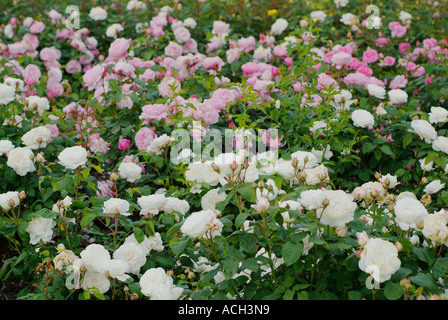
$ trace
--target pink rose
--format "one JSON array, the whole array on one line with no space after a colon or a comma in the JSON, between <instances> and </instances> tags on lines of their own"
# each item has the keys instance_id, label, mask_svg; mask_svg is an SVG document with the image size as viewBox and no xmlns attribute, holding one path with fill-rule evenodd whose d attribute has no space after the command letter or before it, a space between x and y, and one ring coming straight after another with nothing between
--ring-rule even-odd
<instances>
[{"instance_id":1,"label":"pink rose","mask_svg":"<svg viewBox=\"0 0 448 320\"><path fill-rule=\"evenodd\" d=\"M401 54L406 54L409 50L410 52L411 46L411 44L406 42L402 43L400 43L398 47L399 47L399 50Z\"/></svg>"},{"instance_id":2,"label":"pink rose","mask_svg":"<svg viewBox=\"0 0 448 320\"><path fill-rule=\"evenodd\" d=\"M72 59L66 64L65 71L70 74L76 73L76 72L80 73L82 71L82 67L80 62L78 60L74 59Z\"/></svg>"},{"instance_id":3,"label":"pink rose","mask_svg":"<svg viewBox=\"0 0 448 320\"><path fill-rule=\"evenodd\" d=\"M170 56L174 58L175 59L181 55L182 55L183 51L183 47L178 44L174 42L170 41L168 45L165 47L164 52L166 56Z\"/></svg>"},{"instance_id":4,"label":"pink rose","mask_svg":"<svg viewBox=\"0 0 448 320\"><path fill-rule=\"evenodd\" d=\"M46 27L44 23L39 21L35 21L31 26L30 28L30 32L35 33L33 34L38 34L42 33L42 32L45 28Z\"/></svg>"},{"instance_id":5,"label":"pink rose","mask_svg":"<svg viewBox=\"0 0 448 320\"><path fill-rule=\"evenodd\" d=\"M152 128L147 127L143 127L136 133L135 138L135 142L139 150L146 150L147 148L150 144L157 136L157 135Z\"/></svg>"},{"instance_id":6,"label":"pink rose","mask_svg":"<svg viewBox=\"0 0 448 320\"><path fill-rule=\"evenodd\" d=\"M384 59L384 65L386 66L390 66L394 65L394 64L396 60L395 58L390 56L386 56Z\"/></svg>"},{"instance_id":7,"label":"pink rose","mask_svg":"<svg viewBox=\"0 0 448 320\"><path fill-rule=\"evenodd\" d=\"M375 62L379 59L378 53L376 50L372 49L367 49L369 50L364 51L363 56L363 61L368 64Z\"/></svg>"},{"instance_id":8,"label":"pink rose","mask_svg":"<svg viewBox=\"0 0 448 320\"><path fill-rule=\"evenodd\" d=\"M23 77L24 77L26 82L28 83L30 82L34 83L38 82L41 76L41 72L39 68L36 65L32 64L28 64L24 69L22 73Z\"/></svg>"},{"instance_id":9,"label":"pink rose","mask_svg":"<svg viewBox=\"0 0 448 320\"><path fill-rule=\"evenodd\" d=\"M330 76L324 73L322 73L318 75L318 80L317 78L318 84L317 89L320 90L325 89L323 88L328 88L332 87L334 89L338 89L339 87L339 86L335 79L334 79Z\"/></svg>"},{"instance_id":10,"label":"pink rose","mask_svg":"<svg viewBox=\"0 0 448 320\"><path fill-rule=\"evenodd\" d=\"M49 95L55 97L61 96L64 92L64 88L63 87L60 83L55 81L52 81L47 84L47 90Z\"/></svg>"},{"instance_id":11,"label":"pink rose","mask_svg":"<svg viewBox=\"0 0 448 320\"><path fill-rule=\"evenodd\" d=\"M188 29L182 26L178 27L174 30L174 35L176 39L179 43L185 43L190 39L191 35Z\"/></svg>"},{"instance_id":12,"label":"pink rose","mask_svg":"<svg viewBox=\"0 0 448 320\"><path fill-rule=\"evenodd\" d=\"M84 74L83 79L83 80L89 91L95 89L97 89L102 85L103 81L103 74L105 70L105 68L101 66L97 65L90 69Z\"/></svg>"},{"instance_id":13,"label":"pink rose","mask_svg":"<svg viewBox=\"0 0 448 320\"><path fill-rule=\"evenodd\" d=\"M127 51L130 47L131 41L130 39L118 38L111 43L108 53L108 58L106 58L106 62L115 61L116 61L127 56Z\"/></svg>"},{"instance_id":14,"label":"pink rose","mask_svg":"<svg viewBox=\"0 0 448 320\"><path fill-rule=\"evenodd\" d=\"M408 81L405 76L402 75L398 75L390 82L389 87L390 89L405 88L408 82Z\"/></svg>"},{"instance_id":15,"label":"pink rose","mask_svg":"<svg viewBox=\"0 0 448 320\"><path fill-rule=\"evenodd\" d=\"M230 25L222 21L214 21L213 26L212 33L218 35L222 35L229 34L230 32Z\"/></svg>"},{"instance_id":16,"label":"pink rose","mask_svg":"<svg viewBox=\"0 0 448 320\"><path fill-rule=\"evenodd\" d=\"M146 105L142 107L142 113L139 117L139 119L144 119L146 120L142 123L145 124L150 123L150 120L161 120L167 118L168 114L168 107L164 104L149 104L151 105Z\"/></svg>"},{"instance_id":17,"label":"pink rose","mask_svg":"<svg viewBox=\"0 0 448 320\"><path fill-rule=\"evenodd\" d=\"M130 144L131 141L128 139L121 139L118 143L118 147L120 150L125 151L129 148Z\"/></svg>"},{"instance_id":18,"label":"pink rose","mask_svg":"<svg viewBox=\"0 0 448 320\"><path fill-rule=\"evenodd\" d=\"M365 74L358 72L354 72L356 73L351 73L346 75L343 80L343 82L347 85L354 85L365 86L365 85L369 79Z\"/></svg>"},{"instance_id":19,"label":"pink rose","mask_svg":"<svg viewBox=\"0 0 448 320\"><path fill-rule=\"evenodd\" d=\"M248 53L254 50L256 41L254 37L252 36L251 36L247 38L242 38L237 41L237 47L247 53Z\"/></svg>"}]
</instances>

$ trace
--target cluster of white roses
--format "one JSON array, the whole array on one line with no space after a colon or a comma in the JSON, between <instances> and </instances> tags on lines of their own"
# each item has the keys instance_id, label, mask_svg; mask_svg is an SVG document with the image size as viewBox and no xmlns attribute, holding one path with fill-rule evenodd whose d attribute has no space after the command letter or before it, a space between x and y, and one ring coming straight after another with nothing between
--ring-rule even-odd
<instances>
[{"instance_id":1,"label":"cluster of white roses","mask_svg":"<svg viewBox=\"0 0 448 320\"><path fill-rule=\"evenodd\" d=\"M92 290L96 289L101 293L105 293L110 290L111 285L110 280L115 279L122 281L126 281L130 276L129 274L139 274L141 268L147 261L147 257L153 250L158 251L164 250L160 233L156 233L150 237L144 236L144 240L139 243L133 234L129 236L124 240L123 244L116 249L111 256L108 250L102 245L93 243L89 245L80 253L80 257L76 256L71 250L66 250L62 244L58 246L59 253L54 259L55 267L60 270L64 270L69 276L66 281L66 287L71 290L81 288L85 290ZM153 271L149 268L141 278L141 283L142 293L154 299L177 299L183 290L174 286L167 275L163 276L159 274L151 280L147 279Z\"/></svg>"}]
</instances>

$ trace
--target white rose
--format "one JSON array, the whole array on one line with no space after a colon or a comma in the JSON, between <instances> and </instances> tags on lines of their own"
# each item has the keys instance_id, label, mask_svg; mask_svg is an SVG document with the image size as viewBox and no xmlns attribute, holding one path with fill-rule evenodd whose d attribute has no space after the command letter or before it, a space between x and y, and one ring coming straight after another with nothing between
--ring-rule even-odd
<instances>
[{"instance_id":1,"label":"white rose","mask_svg":"<svg viewBox=\"0 0 448 320\"><path fill-rule=\"evenodd\" d=\"M108 273L110 277L117 279L121 281L126 281L130 276L126 274L130 270L128 262L124 260L120 259L111 259L108 264L107 269L107 273Z\"/></svg>"},{"instance_id":2,"label":"white rose","mask_svg":"<svg viewBox=\"0 0 448 320\"><path fill-rule=\"evenodd\" d=\"M107 292L110 288L110 281L106 276L104 273L93 272L89 270L87 270L87 271L84 275L80 284L81 288L88 291L92 291L96 289L101 293L103 294Z\"/></svg>"},{"instance_id":3,"label":"white rose","mask_svg":"<svg viewBox=\"0 0 448 320\"><path fill-rule=\"evenodd\" d=\"M107 19L107 15L108 15L106 10L100 7L95 7L90 10L89 17L93 20L98 21Z\"/></svg>"},{"instance_id":4,"label":"white rose","mask_svg":"<svg viewBox=\"0 0 448 320\"><path fill-rule=\"evenodd\" d=\"M447 120L448 116L448 110L444 109L446 108L438 107L431 107L431 111L429 114L429 122L431 123L435 123L444 122Z\"/></svg>"},{"instance_id":5,"label":"white rose","mask_svg":"<svg viewBox=\"0 0 448 320\"><path fill-rule=\"evenodd\" d=\"M51 138L51 132L47 127L43 126L39 126L32 129L22 136L22 141L28 148L33 149L45 148L50 140Z\"/></svg>"},{"instance_id":6,"label":"white rose","mask_svg":"<svg viewBox=\"0 0 448 320\"><path fill-rule=\"evenodd\" d=\"M328 206L326 206L321 214L320 222L328 225L333 227L336 226L343 226L347 223L353 220L354 216L354 212L357 208L357 204L352 200L354 200L353 196L341 190L327 190L329 191L324 191L325 197L329 202Z\"/></svg>"},{"instance_id":7,"label":"white rose","mask_svg":"<svg viewBox=\"0 0 448 320\"><path fill-rule=\"evenodd\" d=\"M396 201L394 209L395 221L399 225L401 229L406 230L410 228L416 228L417 222L422 222L428 214L427 210L421 202L415 199L409 197L405 197Z\"/></svg>"},{"instance_id":8,"label":"white rose","mask_svg":"<svg viewBox=\"0 0 448 320\"><path fill-rule=\"evenodd\" d=\"M60 270L62 270L64 266L66 266L72 264L77 258L73 251L69 250L63 250L63 251L58 254L58 255L54 257L53 262L55 266L55 269Z\"/></svg>"},{"instance_id":9,"label":"white rose","mask_svg":"<svg viewBox=\"0 0 448 320\"><path fill-rule=\"evenodd\" d=\"M310 16L313 21L324 21L327 16L324 11L317 10L319 11L315 11L311 12Z\"/></svg>"},{"instance_id":10,"label":"white rose","mask_svg":"<svg viewBox=\"0 0 448 320\"><path fill-rule=\"evenodd\" d=\"M202 198L201 201L201 205L203 210L214 210L217 204L225 200L226 198L226 192L218 193L219 189L212 189L206 193Z\"/></svg>"},{"instance_id":11,"label":"white rose","mask_svg":"<svg viewBox=\"0 0 448 320\"><path fill-rule=\"evenodd\" d=\"M140 279L139 283L141 288L141 292L152 300L176 300L182 295L183 289L174 285L173 283L173 279L169 276L166 273L161 267L149 269L144 273Z\"/></svg>"},{"instance_id":12,"label":"white rose","mask_svg":"<svg viewBox=\"0 0 448 320\"><path fill-rule=\"evenodd\" d=\"M41 117L44 113L44 112L50 109L50 107L48 99L44 97L34 96L30 96L26 98L28 102L27 107L28 110L39 114Z\"/></svg>"},{"instance_id":13,"label":"white rose","mask_svg":"<svg viewBox=\"0 0 448 320\"><path fill-rule=\"evenodd\" d=\"M90 244L79 254L87 270L96 273L103 273L107 271L107 266L111 259L110 254L102 245L96 244Z\"/></svg>"},{"instance_id":14,"label":"white rose","mask_svg":"<svg viewBox=\"0 0 448 320\"><path fill-rule=\"evenodd\" d=\"M384 99L386 94L386 90L382 87L379 86L375 84L369 84L368 83L367 88L369 95L373 96L379 99Z\"/></svg>"},{"instance_id":15,"label":"white rose","mask_svg":"<svg viewBox=\"0 0 448 320\"><path fill-rule=\"evenodd\" d=\"M281 18L278 18L271 27L271 32L275 35L279 35L288 27L288 23L285 19Z\"/></svg>"},{"instance_id":16,"label":"white rose","mask_svg":"<svg viewBox=\"0 0 448 320\"><path fill-rule=\"evenodd\" d=\"M0 84L0 105L5 105L15 100L15 88L6 84Z\"/></svg>"},{"instance_id":17,"label":"white rose","mask_svg":"<svg viewBox=\"0 0 448 320\"><path fill-rule=\"evenodd\" d=\"M347 25L351 25L356 21L357 17L351 13L346 13L344 14L343 14L340 20L343 24Z\"/></svg>"},{"instance_id":18,"label":"white rose","mask_svg":"<svg viewBox=\"0 0 448 320\"><path fill-rule=\"evenodd\" d=\"M193 29L195 28L197 24L195 20L192 18L186 18L183 22L184 26L189 28Z\"/></svg>"},{"instance_id":19,"label":"white rose","mask_svg":"<svg viewBox=\"0 0 448 320\"><path fill-rule=\"evenodd\" d=\"M400 89L394 89L389 91L388 92L389 100L394 104L399 104L404 103L406 102L408 98L408 94L404 91Z\"/></svg>"},{"instance_id":20,"label":"white rose","mask_svg":"<svg viewBox=\"0 0 448 320\"><path fill-rule=\"evenodd\" d=\"M211 210L204 210L195 212L188 216L185 220L180 230L184 234L189 236L193 238L200 238L204 236L206 232L210 231L213 226L213 223L217 223L217 217L215 211Z\"/></svg>"},{"instance_id":21,"label":"white rose","mask_svg":"<svg viewBox=\"0 0 448 320\"><path fill-rule=\"evenodd\" d=\"M420 159L419 161L421 169L424 171L430 172L434 170L433 165L434 164L433 161L431 161L426 164L424 163L426 162L425 159Z\"/></svg>"},{"instance_id":22,"label":"white rose","mask_svg":"<svg viewBox=\"0 0 448 320\"><path fill-rule=\"evenodd\" d=\"M29 172L33 172L36 170L34 164L34 156L30 148L25 147L25 148L18 147L10 151L8 155L7 165L12 168L13 168L16 173L21 176L25 176Z\"/></svg>"},{"instance_id":23,"label":"white rose","mask_svg":"<svg viewBox=\"0 0 448 320\"><path fill-rule=\"evenodd\" d=\"M215 186L219 183L220 176L213 168L210 161L207 161L203 163L199 161L189 164L187 171L185 173L185 177L187 181L196 181L199 183L206 183L211 186Z\"/></svg>"},{"instance_id":24,"label":"white rose","mask_svg":"<svg viewBox=\"0 0 448 320\"><path fill-rule=\"evenodd\" d=\"M169 146L171 142L171 137L166 134L164 134L159 137L156 138L151 142L146 151L150 154L153 153L157 155L161 155L163 150Z\"/></svg>"},{"instance_id":25,"label":"white rose","mask_svg":"<svg viewBox=\"0 0 448 320\"><path fill-rule=\"evenodd\" d=\"M322 208L323 204L324 199L325 200L326 196L325 192L319 189L315 189L317 190L307 190L303 191L300 195L300 197L298 200L301 204L304 207L309 210L313 210L317 209Z\"/></svg>"},{"instance_id":26,"label":"white rose","mask_svg":"<svg viewBox=\"0 0 448 320\"><path fill-rule=\"evenodd\" d=\"M318 160L314 154L310 152L304 151L298 151L291 154L291 159L297 159L298 163L297 167L301 170L305 169L306 168L312 168L318 164Z\"/></svg>"},{"instance_id":27,"label":"white rose","mask_svg":"<svg viewBox=\"0 0 448 320\"><path fill-rule=\"evenodd\" d=\"M435 138L432 143L432 148L436 151L441 151L448 154L448 138L443 136L439 136Z\"/></svg>"},{"instance_id":28,"label":"white rose","mask_svg":"<svg viewBox=\"0 0 448 320\"><path fill-rule=\"evenodd\" d=\"M60 164L69 169L73 170L83 165L87 162L87 150L84 148L80 146L73 146L75 147L70 147L66 148L59 154L58 158L60 162Z\"/></svg>"},{"instance_id":29,"label":"white rose","mask_svg":"<svg viewBox=\"0 0 448 320\"><path fill-rule=\"evenodd\" d=\"M11 208L16 207L20 204L19 193L16 191L10 191L0 195L0 207L4 209L2 210L9 211Z\"/></svg>"},{"instance_id":30,"label":"white rose","mask_svg":"<svg viewBox=\"0 0 448 320\"><path fill-rule=\"evenodd\" d=\"M52 238L53 234L53 228L56 223L53 219L49 219L41 217L37 217L32 219L29 224L26 230L30 235L30 243L34 245L38 243L42 240L45 243L49 242Z\"/></svg>"},{"instance_id":31,"label":"white rose","mask_svg":"<svg viewBox=\"0 0 448 320\"><path fill-rule=\"evenodd\" d=\"M133 243L139 245L142 249L145 255L147 255L153 250L160 252L164 249L163 242L160 233L156 232L153 236L147 237L145 234L144 239L140 244L136 239L134 234L133 234L129 236L125 239L124 244L131 243Z\"/></svg>"},{"instance_id":32,"label":"white rose","mask_svg":"<svg viewBox=\"0 0 448 320\"><path fill-rule=\"evenodd\" d=\"M323 165L319 165L319 166L312 168L305 169L303 172L306 174L306 184L309 185L317 185L325 182L329 182L328 168L327 168Z\"/></svg>"},{"instance_id":33,"label":"white rose","mask_svg":"<svg viewBox=\"0 0 448 320\"><path fill-rule=\"evenodd\" d=\"M442 184L440 180L435 180L428 184L427 184L423 191L428 194L432 194L436 193L442 189L443 189L445 185L443 182Z\"/></svg>"},{"instance_id":34,"label":"white rose","mask_svg":"<svg viewBox=\"0 0 448 320\"><path fill-rule=\"evenodd\" d=\"M4 79L4 83L14 88L19 91L23 91L24 89L24 81L19 79L9 77Z\"/></svg>"},{"instance_id":35,"label":"white rose","mask_svg":"<svg viewBox=\"0 0 448 320\"><path fill-rule=\"evenodd\" d=\"M166 201L162 209L164 211L168 213L177 212L184 214L190 209L190 205L189 204L186 200L182 200L175 197L166 197Z\"/></svg>"},{"instance_id":36,"label":"white rose","mask_svg":"<svg viewBox=\"0 0 448 320\"><path fill-rule=\"evenodd\" d=\"M410 23L412 19L412 15L407 12L403 11L400 11L399 18L403 24L408 24Z\"/></svg>"},{"instance_id":37,"label":"white rose","mask_svg":"<svg viewBox=\"0 0 448 320\"><path fill-rule=\"evenodd\" d=\"M317 150L313 148L311 151L316 157L319 164L323 159L325 159L330 160L333 155L333 153L330 149L330 144L328 144L325 150L325 152L321 150Z\"/></svg>"},{"instance_id":38,"label":"white rose","mask_svg":"<svg viewBox=\"0 0 448 320\"><path fill-rule=\"evenodd\" d=\"M347 5L348 1L349 0L334 0L334 2L337 6L338 7L345 7Z\"/></svg>"},{"instance_id":39,"label":"white rose","mask_svg":"<svg viewBox=\"0 0 448 320\"><path fill-rule=\"evenodd\" d=\"M437 138L437 133L436 131L428 121L420 119L416 119L418 120L412 120L411 122L411 126L414 131L420 138L424 139L426 143L431 143L431 141Z\"/></svg>"},{"instance_id":40,"label":"white rose","mask_svg":"<svg viewBox=\"0 0 448 320\"><path fill-rule=\"evenodd\" d=\"M117 24L113 24L107 28L106 33L106 35L107 37L116 38L118 37L118 33L124 30L124 29L121 24L115 23Z\"/></svg>"},{"instance_id":41,"label":"white rose","mask_svg":"<svg viewBox=\"0 0 448 320\"><path fill-rule=\"evenodd\" d=\"M364 247L360 257L359 268L363 271L367 272L369 267L373 266L374 268L369 271L374 273L371 276L378 282L383 282L389 280L394 273L400 268L401 262L398 256L398 250L393 244L385 240L378 238L371 238Z\"/></svg>"},{"instance_id":42,"label":"white rose","mask_svg":"<svg viewBox=\"0 0 448 320\"><path fill-rule=\"evenodd\" d=\"M140 166L133 162L129 161L130 162L122 162L118 168L119 173L121 178L123 178L132 183L141 178L142 169Z\"/></svg>"},{"instance_id":43,"label":"white rose","mask_svg":"<svg viewBox=\"0 0 448 320\"><path fill-rule=\"evenodd\" d=\"M140 214L141 215L146 215L150 214L152 215L156 215L161 211L162 211L167 201L166 197L162 194L154 194L152 195L144 196L137 198L137 202L141 209Z\"/></svg>"},{"instance_id":44,"label":"white rose","mask_svg":"<svg viewBox=\"0 0 448 320\"><path fill-rule=\"evenodd\" d=\"M382 175L382 176L379 180L380 183L385 187L389 189L391 189L397 186L399 183L396 176L390 175L392 174L388 174L386 175Z\"/></svg>"},{"instance_id":45,"label":"white rose","mask_svg":"<svg viewBox=\"0 0 448 320\"><path fill-rule=\"evenodd\" d=\"M374 125L374 118L372 114L365 110L360 109L356 110L352 113L351 118L353 121L355 126L363 128L369 127Z\"/></svg>"},{"instance_id":46,"label":"white rose","mask_svg":"<svg viewBox=\"0 0 448 320\"><path fill-rule=\"evenodd\" d=\"M145 9L146 8L146 4L144 2L136 0L133 0L129 1L126 8L128 10Z\"/></svg>"},{"instance_id":47,"label":"white rose","mask_svg":"<svg viewBox=\"0 0 448 320\"><path fill-rule=\"evenodd\" d=\"M4 153L5 154L14 149L14 146L11 141L7 140L0 140L0 155L1 157Z\"/></svg>"},{"instance_id":48,"label":"white rose","mask_svg":"<svg viewBox=\"0 0 448 320\"><path fill-rule=\"evenodd\" d=\"M104 202L104 206L103 211L106 214L112 215L113 216L121 214L121 215L128 216L130 215L129 208L130 210L130 206L129 202L123 199L113 198L111 198Z\"/></svg>"},{"instance_id":49,"label":"white rose","mask_svg":"<svg viewBox=\"0 0 448 320\"><path fill-rule=\"evenodd\" d=\"M438 242L447 243L448 228L447 227L447 219L441 214L428 214L425 218L423 222L423 227L422 232L425 237L433 241Z\"/></svg>"},{"instance_id":50,"label":"white rose","mask_svg":"<svg viewBox=\"0 0 448 320\"><path fill-rule=\"evenodd\" d=\"M141 268L146 262L146 255L143 249L136 243L128 242L120 246L113 254L113 259L120 259L126 261L129 265L129 272L134 274L138 274Z\"/></svg>"}]
</instances>

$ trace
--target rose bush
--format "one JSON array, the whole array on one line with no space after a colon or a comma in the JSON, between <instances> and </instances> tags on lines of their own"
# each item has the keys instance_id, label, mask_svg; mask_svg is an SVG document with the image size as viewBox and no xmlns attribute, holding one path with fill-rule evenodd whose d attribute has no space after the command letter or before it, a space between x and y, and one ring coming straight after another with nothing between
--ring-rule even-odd
<instances>
[{"instance_id":1,"label":"rose bush","mask_svg":"<svg viewBox=\"0 0 448 320\"><path fill-rule=\"evenodd\" d=\"M361 1L322 1L293 6L287 1L249 3L244 1L106 1L100 5L83 1L73 16L64 11L69 4L61 0L51 8L16 0L13 8L3 9L0 42L0 124L0 224L2 255L0 278L7 286L15 278L24 284L14 299L235 299L248 300L271 299L444 299L448 288L446 248L448 242L447 139L448 54L446 1L424 3L409 1L397 12L395 5L387 2L378 6L380 15L368 15ZM79 27L67 26L79 17Z\"/></svg>"}]
</instances>

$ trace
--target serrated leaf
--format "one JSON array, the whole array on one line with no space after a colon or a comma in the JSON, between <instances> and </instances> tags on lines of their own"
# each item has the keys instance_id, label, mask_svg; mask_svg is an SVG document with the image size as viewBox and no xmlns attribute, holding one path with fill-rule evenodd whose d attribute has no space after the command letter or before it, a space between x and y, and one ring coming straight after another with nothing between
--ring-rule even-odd
<instances>
[{"instance_id":1,"label":"serrated leaf","mask_svg":"<svg viewBox=\"0 0 448 320\"><path fill-rule=\"evenodd\" d=\"M295 263L299 259L302 254L303 250L303 245L301 242L297 243L294 243L290 241L286 242L282 249L282 256L284 260L286 266L289 266Z\"/></svg>"},{"instance_id":2,"label":"serrated leaf","mask_svg":"<svg viewBox=\"0 0 448 320\"><path fill-rule=\"evenodd\" d=\"M135 227L134 226L133 231L135 238L138 242L138 243L142 243L145 239L145 235L144 231L140 228L139 227Z\"/></svg>"},{"instance_id":3,"label":"serrated leaf","mask_svg":"<svg viewBox=\"0 0 448 320\"><path fill-rule=\"evenodd\" d=\"M406 135L405 135L403 139L403 148L404 148L409 145L412 141L413 135L414 134L410 133Z\"/></svg>"},{"instance_id":4,"label":"serrated leaf","mask_svg":"<svg viewBox=\"0 0 448 320\"><path fill-rule=\"evenodd\" d=\"M184 240L180 241L176 239L178 238L172 238L172 239L169 244L169 245L173 253L176 257L180 255L185 249L188 244L189 240L188 238ZM175 241L176 240L178 241Z\"/></svg>"},{"instance_id":5,"label":"serrated leaf","mask_svg":"<svg viewBox=\"0 0 448 320\"><path fill-rule=\"evenodd\" d=\"M392 300L397 300L404 294L404 290L402 286L399 284L391 282L387 282L384 289L384 293L387 299Z\"/></svg>"}]
</instances>

